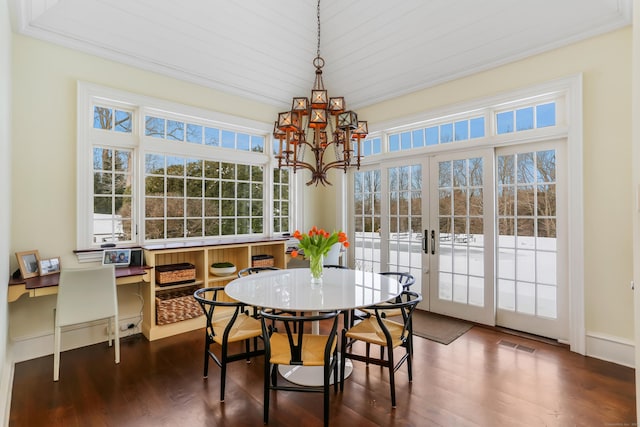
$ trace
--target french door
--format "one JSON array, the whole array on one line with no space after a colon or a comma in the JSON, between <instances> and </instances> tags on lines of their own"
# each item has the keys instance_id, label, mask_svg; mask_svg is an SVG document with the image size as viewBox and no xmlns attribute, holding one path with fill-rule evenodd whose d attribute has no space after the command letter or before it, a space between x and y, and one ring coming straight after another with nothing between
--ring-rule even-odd
<instances>
[{"instance_id":1,"label":"french door","mask_svg":"<svg viewBox=\"0 0 640 427\"><path fill-rule=\"evenodd\" d=\"M494 309L493 240L494 231L493 218L493 154L491 149L433 156L429 161L430 175L428 193L430 202L428 227L424 230L428 234L425 245L429 275L429 299L430 311L485 324L493 325L495 321Z\"/></svg>"},{"instance_id":2,"label":"french door","mask_svg":"<svg viewBox=\"0 0 640 427\"><path fill-rule=\"evenodd\" d=\"M376 272L390 270L411 272L416 278L414 289L422 292L424 299L419 308L488 325L497 325L557 339L568 338L567 262L566 177L563 141L441 154L407 161L386 162L383 166L355 173L354 251L356 268Z\"/></svg>"},{"instance_id":3,"label":"french door","mask_svg":"<svg viewBox=\"0 0 640 427\"><path fill-rule=\"evenodd\" d=\"M497 149L496 154L497 222L496 275L497 302L496 321L498 325L547 337L564 340L568 339L569 332L568 287L568 231L566 202L568 198L566 173L565 144L558 142L540 143Z\"/></svg>"}]
</instances>

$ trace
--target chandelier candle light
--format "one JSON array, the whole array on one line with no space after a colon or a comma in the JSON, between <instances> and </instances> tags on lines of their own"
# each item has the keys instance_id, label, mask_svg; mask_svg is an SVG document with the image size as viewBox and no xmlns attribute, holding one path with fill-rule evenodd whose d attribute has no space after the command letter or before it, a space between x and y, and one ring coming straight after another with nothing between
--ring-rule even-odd
<instances>
[{"instance_id":1,"label":"chandelier candle light","mask_svg":"<svg viewBox=\"0 0 640 427\"><path fill-rule=\"evenodd\" d=\"M330 184L327 180L327 170L334 168L340 168L347 172L348 167L354 166L359 169L362 155L361 142L368 134L368 126L366 121L359 121L356 112L346 110L345 97L329 97L322 78L322 69L325 61L320 55L320 0L317 2L317 54L313 62L316 69L314 86L311 91L311 98L301 97L294 97L290 111L278 113L278 119L275 123L273 135L279 142L278 154L274 157L278 158L278 167L291 167L295 173L299 169L309 169L313 175L307 185ZM330 146L334 146L335 160L325 164L324 154ZM306 146L313 152L315 163L310 163L303 161ZM335 126L332 122L330 115L335 117Z\"/></svg>"},{"instance_id":2,"label":"chandelier candle light","mask_svg":"<svg viewBox=\"0 0 640 427\"><path fill-rule=\"evenodd\" d=\"M341 243L346 249L349 245L346 234L342 231L338 232L329 233L322 229L313 226L308 233L304 234L297 230L294 232L293 237L299 240L298 247L304 251L304 255L308 258L310 263L311 281L312 284L318 284L322 283L323 264L324 257L335 243ZM297 257L299 253L297 250L292 250L291 257Z\"/></svg>"}]
</instances>

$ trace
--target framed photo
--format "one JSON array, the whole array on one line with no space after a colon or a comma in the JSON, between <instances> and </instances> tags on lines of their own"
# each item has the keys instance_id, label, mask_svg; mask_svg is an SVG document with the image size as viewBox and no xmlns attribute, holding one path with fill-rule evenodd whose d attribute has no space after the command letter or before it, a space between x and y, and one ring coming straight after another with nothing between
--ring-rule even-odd
<instances>
[{"instance_id":1,"label":"framed photo","mask_svg":"<svg viewBox=\"0 0 640 427\"><path fill-rule=\"evenodd\" d=\"M129 249L111 249L107 250L104 250L102 261L103 265L128 266L130 264L131 250Z\"/></svg>"},{"instance_id":2,"label":"framed photo","mask_svg":"<svg viewBox=\"0 0 640 427\"><path fill-rule=\"evenodd\" d=\"M19 266L20 271L24 279L35 277L39 275L39 263L40 259L39 254L37 250L33 250L31 251L17 252L16 255Z\"/></svg>"},{"instance_id":3,"label":"framed photo","mask_svg":"<svg viewBox=\"0 0 640 427\"><path fill-rule=\"evenodd\" d=\"M59 256L54 258L40 260L39 267L40 271L40 275L46 275L55 273L59 273L61 266Z\"/></svg>"}]
</instances>

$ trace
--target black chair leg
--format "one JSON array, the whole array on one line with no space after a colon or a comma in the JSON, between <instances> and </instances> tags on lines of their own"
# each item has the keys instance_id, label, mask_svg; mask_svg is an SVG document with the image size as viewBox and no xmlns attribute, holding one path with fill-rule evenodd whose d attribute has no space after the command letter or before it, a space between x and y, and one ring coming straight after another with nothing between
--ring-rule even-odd
<instances>
[{"instance_id":1,"label":"black chair leg","mask_svg":"<svg viewBox=\"0 0 640 427\"><path fill-rule=\"evenodd\" d=\"M263 418L264 424L267 424L269 419L269 407L270 387L269 383L270 373L271 366L267 359L265 361L265 368L264 391L264 397L263 401L264 409Z\"/></svg>"},{"instance_id":2,"label":"black chair leg","mask_svg":"<svg viewBox=\"0 0 640 427\"><path fill-rule=\"evenodd\" d=\"M340 369L340 391L344 390L345 367L346 359L347 345L346 330L343 330L342 334L341 343Z\"/></svg>"},{"instance_id":3,"label":"black chair leg","mask_svg":"<svg viewBox=\"0 0 640 427\"><path fill-rule=\"evenodd\" d=\"M396 408L395 382L395 374L394 376L395 369L393 353L393 348L387 347L388 351L389 383L390 383L391 397L392 408Z\"/></svg>"},{"instance_id":4,"label":"black chair leg","mask_svg":"<svg viewBox=\"0 0 640 427\"><path fill-rule=\"evenodd\" d=\"M328 427L329 425L328 421L329 419L329 379L332 371L330 367L325 366L324 371L323 397L324 397L323 402L323 411L324 427Z\"/></svg>"},{"instance_id":5,"label":"black chair leg","mask_svg":"<svg viewBox=\"0 0 640 427\"><path fill-rule=\"evenodd\" d=\"M204 365L203 376L204 378L208 378L208 374L209 358L210 357L209 352L209 344L208 340L205 344L204 357Z\"/></svg>"},{"instance_id":6,"label":"black chair leg","mask_svg":"<svg viewBox=\"0 0 640 427\"><path fill-rule=\"evenodd\" d=\"M368 360L370 357L370 344L368 343L366 343L366 359L367 357L366 366L370 365Z\"/></svg>"},{"instance_id":7,"label":"black chair leg","mask_svg":"<svg viewBox=\"0 0 640 427\"><path fill-rule=\"evenodd\" d=\"M338 378L339 380L338 373L338 364L339 364L337 351L333 356L333 363L334 363L332 368L333 372L333 377L334 393L337 393L338 389Z\"/></svg>"},{"instance_id":8,"label":"black chair leg","mask_svg":"<svg viewBox=\"0 0 640 427\"><path fill-rule=\"evenodd\" d=\"M220 388L220 402L224 402L225 387L227 360L226 362L226 357L223 355L221 362L221 367Z\"/></svg>"}]
</instances>

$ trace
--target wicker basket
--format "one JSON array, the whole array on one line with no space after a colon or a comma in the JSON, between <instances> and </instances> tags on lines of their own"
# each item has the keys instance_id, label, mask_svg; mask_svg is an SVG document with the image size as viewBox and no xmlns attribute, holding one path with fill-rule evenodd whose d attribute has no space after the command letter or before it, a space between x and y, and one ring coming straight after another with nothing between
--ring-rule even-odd
<instances>
[{"instance_id":1,"label":"wicker basket","mask_svg":"<svg viewBox=\"0 0 640 427\"><path fill-rule=\"evenodd\" d=\"M202 310L200 306L193 296L193 294L198 288L198 286L190 286L190 287L174 290L164 290L156 292L156 325L163 325L177 322L197 317L203 314Z\"/></svg>"},{"instance_id":2,"label":"wicker basket","mask_svg":"<svg viewBox=\"0 0 640 427\"><path fill-rule=\"evenodd\" d=\"M160 286L167 286L187 283L194 282L196 278L196 270L194 265L189 263L182 263L178 264L162 265L156 267L156 283Z\"/></svg>"},{"instance_id":3,"label":"wicker basket","mask_svg":"<svg viewBox=\"0 0 640 427\"><path fill-rule=\"evenodd\" d=\"M252 261L252 267L269 267L274 266L274 257L271 255L255 255L251 257Z\"/></svg>"}]
</instances>

